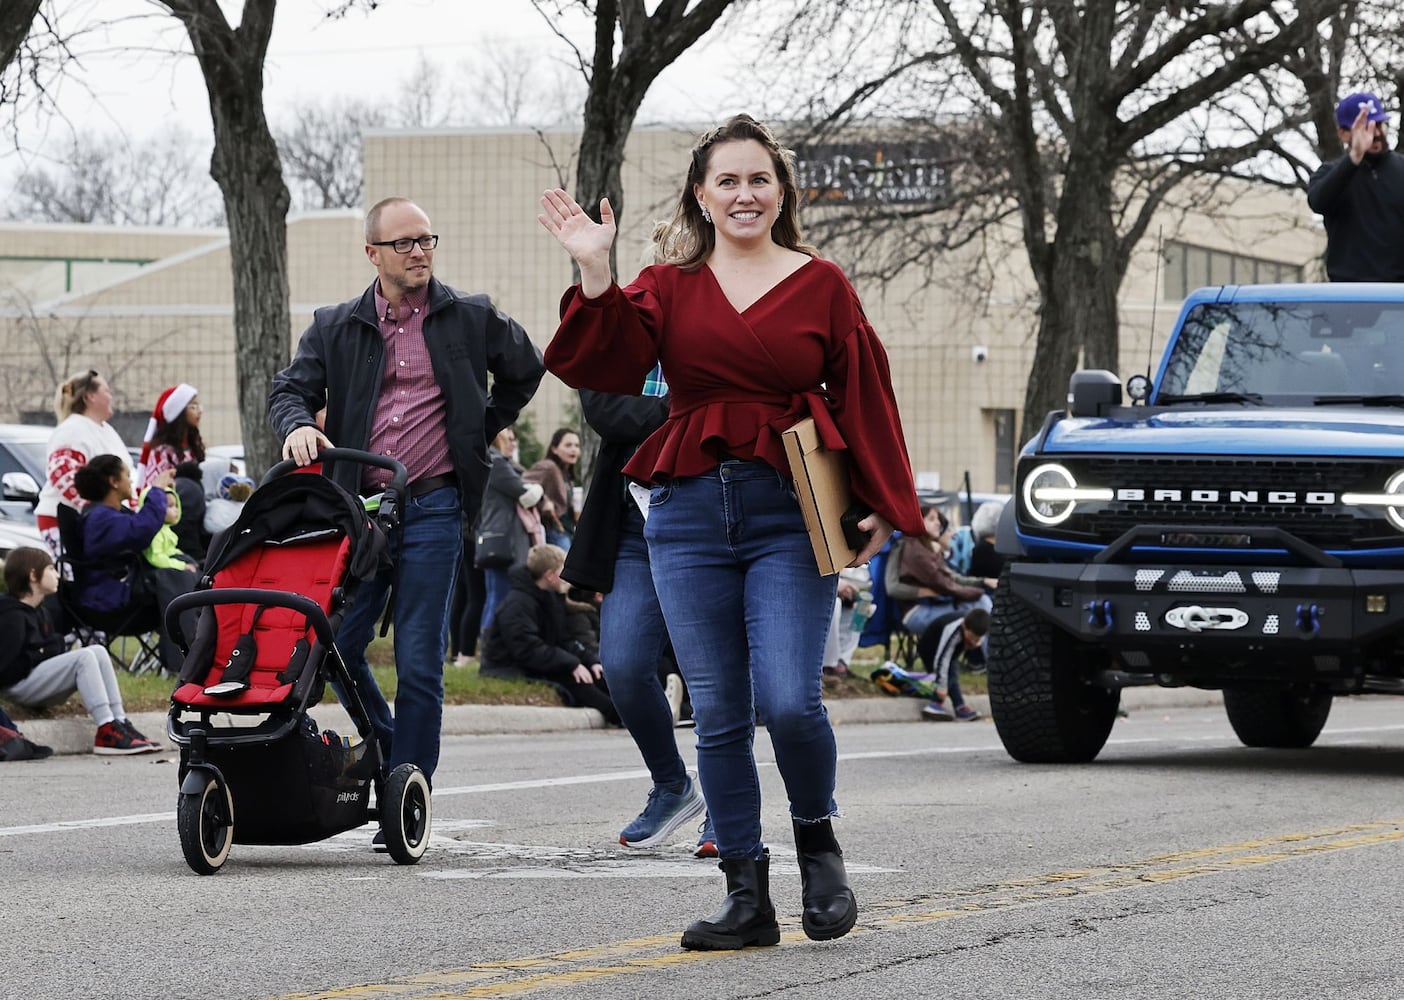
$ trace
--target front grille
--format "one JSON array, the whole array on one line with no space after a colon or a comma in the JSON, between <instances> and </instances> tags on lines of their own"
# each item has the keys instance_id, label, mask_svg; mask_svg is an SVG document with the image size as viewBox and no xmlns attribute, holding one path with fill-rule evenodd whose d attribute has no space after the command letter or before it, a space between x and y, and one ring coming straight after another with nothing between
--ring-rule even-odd
<instances>
[{"instance_id":1,"label":"front grille","mask_svg":"<svg viewBox=\"0 0 1404 1000\"><path fill-rule=\"evenodd\" d=\"M1108 544L1136 526L1154 524L1193 527L1276 526L1317 547L1340 550L1400 545L1401 535L1390 527L1381 511L1329 505L1254 503L1228 503L1228 491L1258 491L1264 500L1270 492L1294 491L1299 499L1309 492L1379 491L1387 477L1401 467L1401 461L1356 460L1211 458L1189 457L1157 458L1112 455L1064 460L1081 483L1117 488L1132 486L1146 490L1146 500L1081 504L1069 520L1051 529L1032 527L1036 534ZM1155 490L1221 490L1220 502L1170 502L1153 500Z\"/></svg>"}]
</instances>

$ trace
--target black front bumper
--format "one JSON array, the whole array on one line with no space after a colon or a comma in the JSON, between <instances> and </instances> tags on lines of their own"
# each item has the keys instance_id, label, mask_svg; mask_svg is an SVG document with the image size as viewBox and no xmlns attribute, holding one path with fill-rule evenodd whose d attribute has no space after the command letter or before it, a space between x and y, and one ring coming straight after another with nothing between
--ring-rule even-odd
<instances>
[{"instance_id":1,"label":"black front bumper","mask_svg":"<svg viewBox=\"0 0 1404 1000\"><path fill-rule=\"evenodd\" d=\"M1352 653L1404 634L1404 572L1333 567L1162 565L1015 562L1010 565L1005 584L1014 596L1077 639L1112 651L1131 650L1255 654Z\"/></svg>"}]
</instances>

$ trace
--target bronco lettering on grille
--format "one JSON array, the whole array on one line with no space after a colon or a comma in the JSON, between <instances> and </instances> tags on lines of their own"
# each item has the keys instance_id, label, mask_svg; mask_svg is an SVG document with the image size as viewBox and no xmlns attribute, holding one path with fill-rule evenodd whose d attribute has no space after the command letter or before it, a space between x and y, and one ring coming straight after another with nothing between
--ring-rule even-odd
<instances>
[{"instance_id":1,"label":"bronco lettering on grille","mask_svg":"<svg viewBox=\"0 0 1404 1000\"><path fill-rule=\"evenodd\" d=\"M1336 503L1336 492L1312 491L1308 492L1273 490L1268 491L1252 490L1183 489L1174 488L1154 489L1124 487L1116 490L1116 501L1128 502L1189 503L1270 504L1277 505L1297 503L1314 506L1330 506Z\"/></svg>"}]
</instances>

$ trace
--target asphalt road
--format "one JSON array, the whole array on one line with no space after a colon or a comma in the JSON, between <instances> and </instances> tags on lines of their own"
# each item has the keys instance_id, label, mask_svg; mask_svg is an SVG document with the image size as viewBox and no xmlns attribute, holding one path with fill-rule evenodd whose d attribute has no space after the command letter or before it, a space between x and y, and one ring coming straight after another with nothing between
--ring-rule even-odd
<instances>
[{"instance_id":1,"label":"asphalt road","mask_svg":"<svg viewBox=\"0 0 1404 1000\"><path fill-rule=\"evenodd\" d=\"M641 807L648 785L628 738L617 731L448 738L436 785L433 845L419 866L401 867L369 851L370 827L302 848L236 846L223 872L196 877L182 859L174 818L176 791L173 757L116 759L77 755L0 769L0 997L394 998L408 1000L509 996L592 998L1155 997L1404 997L1396 918L1404 857L1404 808L1396 800L1404 765L1404 700L1375 698L1338 703L1317 748L1289 753L1239 747L1218 708L1142 710L1119 722L1098 763L1077 767L1032 767L1008 760L990 723L840 725L840 832L863 913L855 932L836 943L809 943L799 930L799 887L780 780L771 764L762 765L782 945L723 954L683 953L676 938L687 921L713 912L723 890L715 864L691 858L692 830L660 850L630 851L613 842L619 827Z\"/></svg>"}]
</instances>

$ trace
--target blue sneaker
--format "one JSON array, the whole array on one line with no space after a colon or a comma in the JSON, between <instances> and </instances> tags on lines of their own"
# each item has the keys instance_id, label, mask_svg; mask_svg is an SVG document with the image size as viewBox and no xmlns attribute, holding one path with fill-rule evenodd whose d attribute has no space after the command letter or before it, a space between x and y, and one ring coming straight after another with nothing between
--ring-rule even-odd
<instances>
[{"instance_id":1,"label":"blue sneaker","mask_svg":"<svg viewBox=\"0 0 1404 1000\"><path fill-rule=\"evenodd\" d=\"M700 858L714 858L719 856L716 840L716 834L709 812L704 818L703 822L699 828L699 838L693 856Z\"/></svg>"},{"instance_id":2,"label":"blue sneaker","mask_svg":"<svg viewBox=\"0 0 1404 1000\"><path fill-rule=\"evenodd\" d=\"M650 791L648 801L642 813L622 830L618 841L625 846L639 848L651 847L663 842L674 830L703 811L705 803L695 778L689 772L684 789L679 792L669 792L656 786Z\"/></svg>"}]
</instances>

